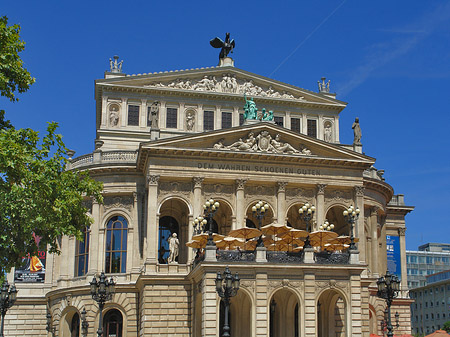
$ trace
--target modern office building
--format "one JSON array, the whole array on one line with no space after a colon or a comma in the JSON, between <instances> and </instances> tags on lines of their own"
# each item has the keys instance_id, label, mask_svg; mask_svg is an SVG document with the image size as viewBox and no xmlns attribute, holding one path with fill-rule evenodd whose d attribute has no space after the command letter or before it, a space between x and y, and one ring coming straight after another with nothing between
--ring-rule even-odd
<instances>
[{"instance_id":1,"label":"modern office building","mask_svg":"<svg viewBox=\"0 0 450 337\"><path fill-rule=\"evenodd\" d=\"M61 239L61 255L48 255L39 279L21 271L15 274L19 293L16 305L7 312L5 329L7 336L46 336L46 313L51 317L50 330L60 337L79 336L85 308L89 336L94 335L99 323L99 306L91 297L89 281L103 271L116 282L115 293L103 310L105 336L171 336L210 337L219 335L223 326L223 303L216 292L215 279L227 267L240 275L240 289L231 300L230 320L232 336L265 337L301 336L306 337L365 337L379 331L386 302L376 297L376 280L388 268L401 278L401 291L392 308L400 314L400 333L410 333L410 301L408 297L405 243L405 216L414 208L405 204L403 195L394 195L393 189L374 166L376 160L362 152L360 124L339 126L339 118L347 104L337 99L324 79L316 92L273 80L235 67L232 58L222 57L217 67L132 75L123 74L116 58L110 69L95 85L96 138L94 151L71 160L68 169L89 170L91 176L104 182L104 203L86 199L86 206L95 221L86 231L84 243L68 236ZM204 204L212 198L221 205L207 226L221 235L246 227L259 227L274 223L289 225L300 233L315 231L328 220L337 236L354 235L358 241L354 250L342 245L329 251L321 234L309 234L313 248L303 248L304 240L266 233L263 247L255 248L253 239L246 242L247 248L225 250L216 246L207 246L203 252L186 246L198 229L195 219L204 214ZM298 211L308 204L316 207L309 227ZM353 226L342 213L352 205L359 208L360 214ZM253 206L262 200L266 215L261 219L255 216ZM339 137L343 132L354 133L354 144L342 144Z\"/></svg>"},{"instance_id":2,"label":"modern office building","mask_svg":"<svg viewBox=\"0 0 450 337\"><path fill-rule=\"evenodd\" d=\"M433 274L425 276L426 280L425 285L410 290L410 297L415 301L411 305L411 310L412 332L419 334L428 334L442 328L445 322L450 321L450 269Z\"/></svg>"},{"instance_id":3,"label":"modern office building","mask_svg":"<svg viewBox=\"0 0 450 337\"><path fill-rule=\"evenodd\" d=\"M408 286L410 289L424 286L426 285L426 276L450 269L450 244L440 243L428 243L420 246L418 251L406 251L407 264Z\"/></svg>"}]
</instances>

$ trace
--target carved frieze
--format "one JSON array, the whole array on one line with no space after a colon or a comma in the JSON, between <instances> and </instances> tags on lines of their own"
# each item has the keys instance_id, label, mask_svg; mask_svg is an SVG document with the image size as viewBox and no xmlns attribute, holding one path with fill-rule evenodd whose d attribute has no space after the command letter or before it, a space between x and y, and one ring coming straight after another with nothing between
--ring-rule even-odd
<instances>
[{"instance_id":1,"label":"carved frieze","mask_svg":"<svg viewBox=\"0 0 450 337\"><path fill-rule=\"evenodd\" d=\"M350 191L340 190L330 190L326 189L325 192L325 201L326 205L329 205L337 202L345 204L353 204L352 194Z\"/></svg>"},{"instance_id":2,"label":"carved frieze","mask_svg":"<svg viewBox=\"0 0 450 337\"><path fill-rule=\"evenodd\" d=\"M287 188L286 191L286 198L295 199L311 199L315 197L315 192L313 189L305 188Z\"/></svg>"},{"instance_id":3,"label":"carved frieze","mask_svg":"<svg viewBox=\"0 0 450 337\"><path fill-rule=\"evenodd\" d=\"M253 280L241 280L239 285L248 290L252 293L254 293L255 287L255 281Z\"/></svg>"},{"instance_id":4,"label":"carved frieze","mask_svg":"<svg viewBox=\"0 0 450 337\"><path fill-rule=\"evenodd\" d=\"M335 279L329 279L331 280L317 281L316 282L316 287L315 285L316 293L317 294L324 290L325 289L339 289L343 291L348 291L348 282L333 280Z\"/></svg>"},{"instance_id":5,"label":"carved frieze","mask_svg":"<svg viewBox=\"0 0 450 337\"><path fill-rule=\"evenodd\" d=\"M118 208L125 209L129 211L131 211L133 207L134 204L134 200L132 196L115 196L113 197L104 197L104 202L103 206L105 210L105 211L114 208Z\"/></svg>"},{"instance_id":6,"label":"carved frieze","mask_svg":"<svg viewBox=\"0 0 450 337\"><path fill-rule=\"evenodd\" d=\"M188 182L179 182L174 181L170 182L161 182L160 185L160 189L161 193L166 192L174 192L189 193L191 190L191 184Z\"/></svg>"},{"instance_id":7,"label":"carved frieze","mask_svg":"<svg viewBox=\"0 0 450 337\"><path fill-rule=\"evenodd\" d=\"M204 186L204 189L203 189L205 193L214 194L232 194L234 190L232 185L220 184L208 184Z\"/></svg>"},{"instance_id":8,"label":"carved frieze","mask_svg":"<svg viewBox=\"0 0 450 337\"><path fill-rule=\"evenodd\" d=\"M203 78L189 79L184 78L179 78L174 81L167 82L151 83L145 87L168 88L206 92L215 92L241 94L245 93L249 96L255 96L276 98L298 100L305 100L303 96L298 96L296 97L291 93L285 90L276 89L271 86L266 87L262 87L252 82L254 80L236 77L234 74L226 73L220 77L212 76L203 76Z\"/></svg>"},{"instance_id":9,"label":"carved frieze","mask_svg":"<svg viewBox=\"0 0 450 337\"><path fill-rule=\"evenodd\" d=\"M240 151L283 154L308 155L312 155L311 151L302 144L298 144L295 146L286 142L281 142L281 135L277 133L273 137L268 131L264 130L257 135L252 131L247 135L247 139L239 138L237 141L225 146L223 138L213 145L212 148L218 150Z\"/></svg>"},{"instance_id":10,"label":"carved frieze","mask_svg":"<svg viewBox=\"0 0 450 337\"><path fill-rule=\"evenodd\" d=\"M268 283L268 287L269 293L276 289L281 288L294 288L302 292L304 288L304 284L303 281L294 281L287 278L282 278L284 279L274 280L269 280Z\"/></svg>"},{"instance_id":11,"label":"carved frieze","mask_svg":"<svg viewBox=\"0 0 450 337\"><path fill-rule=\"evenodd\" d=\"M274 196L275 194L275 187L273 186L263 186L259 185L257 186L248 186L245 191L246 191L246 195L250 196L248 197L252 197L255 195L265 195Z\"/></svg>"}]
</instances>

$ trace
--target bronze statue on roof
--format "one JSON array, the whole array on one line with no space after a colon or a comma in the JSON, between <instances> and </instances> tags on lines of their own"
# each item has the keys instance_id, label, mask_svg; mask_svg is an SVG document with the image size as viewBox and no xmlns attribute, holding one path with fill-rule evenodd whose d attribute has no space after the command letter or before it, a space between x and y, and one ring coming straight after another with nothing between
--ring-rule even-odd
<instances>
[{"instance_id":1,"label":"bronze statue on roof","mask_svg":"<svg viewBox=\"0 0 450 337\"><path fill-rule=\"evenodd\" d=\"M234 39L230 40L230 33L226 33L226 36L225 41L221 40L220 38L216 37L210 41L211 46L215 48L222 48L220 53L219 55L219 59L223 59L223 58L227 57L230 52L232 53L234 48L235 48L235 43Z\"/></svg>"}]
</instances>

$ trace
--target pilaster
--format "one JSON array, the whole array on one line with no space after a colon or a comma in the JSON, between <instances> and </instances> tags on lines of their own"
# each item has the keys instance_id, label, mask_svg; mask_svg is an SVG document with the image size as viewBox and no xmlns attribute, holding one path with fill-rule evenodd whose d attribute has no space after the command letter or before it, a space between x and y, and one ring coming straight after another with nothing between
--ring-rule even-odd
<instances>
[{"instance_id":1,"label":"pilaster","mask_svg":"<svg viewBox=\"0 0 450 337\"><path fill-rule=\"evenodd\" d=\"M317 227L323 224L325 220L326 215L325 212L325 196L324 198L325 189L327 185L325 184L317 184L316 187L317 187L316 194L316 199L317 203L316 208L316 213L317 221L315 230L319 229Z\"/></svg>"},{"instance_id":2,"label":"pilaster","mask_svg":"<svg viewBox=\"0 0 450 337\"><path fill-rule=\"evenodd\" d=\"M315 278L315 274L307 272L304 276L305 287L304 288L304 337L316 337L316 325L317 319L316 300L315 289L316 291Z\"/></svg>"},{"instance_id":3,"label":"pilaster","mask_svg":"<svg viewBox=\"0 0 450 337\"><path fill-rule=\"evenodd\" d=\"M107 105L108 97L106 96L102 96L102 116L101 125L102 127L106 127L107 125L108 119L109 115L108 117Z\"/></svg>"},{"instance_id":4,"label":"pilaster","mask_svg":"<svg viewBox=\"0 0 450 337\"><path fill-rule=\"evenodd\" d=\"M237 179L236 182L236 203L235 207L236 211L236 226L237 228L241 228L245 226L244 217L245 217L244 192L244 187L247 180L245 179Z\"/></svg>"},{"instance_id":5,"label":"pilaster","mask_svg":"<svg viewBox=\"0 0 450 337\"><path fill-rule=\"evenodd\" d=\"M164 101L160 101L159 116L159 126L158 124L159 129L165 128L167 127L166 124L167 117L166 102Z\"/></svg>"},{"instance_id":6,"label":"pilaster","mask_svg":"<svg viewBox=\"0 0 450 337\"><path fill-rule=\"evenodd\" d=\"M355 224L355 236L359 238L359 242L358 246L360 261L365 264L366 258L366 237L364 227L364 192L365 188L362 186L354 186L355 197L354 199L355 203L355 207L359 207L360 211L359 217Z\"/></svg>"},{"instance_id":7,"label":"pilaster","mask_svg":"<svg viewBox=\"0 0 450 337\"><path fill-rule=\"evenodd\" d=\"M92 204L92 216L94 221L91 225L90 230L90 247L95 247L95 249L90 249L89 254L88 270L88 274L92 275L96 274L99 270L98 261L98 254L102 253L104 249L100 249L99 241L100 217L100 206L97 200L93 197Z\"/></svg>"},{"instance_id":8,"label":"pilaster","mask_svg":"<svg viewBox=\"0 0 450 337\"><path fill-rule=\"evenodd\" d=\"M158 184L160 177L159 175L150 175L150 173L147 177L148 189L148 202L147 209L148 207L147 220L147 245L146 264L156 264L157 260L158 232L159 223L158 225L157 205Z\"/></svg>"},{"instance_id":9,"label":"pilaster","mask_svg":"<svg viewBox=\"0 0 450 337\"><path fill-rule=\"evenodd\" d=\"M407 295L408 286L407 285L407 273L406 252L406 244L405 240L406 228L398 228L399 239L400 243L400 248L401 270L401 297L405 298Z\"/></svg>"},{"instance_id":10,"label":"pilaster","mask_svg":"<svg viewBox=\"0 0 450 337\"><path fill-rule=\"evenodd\" d=\"M286 212L286 201L285 194L287 182L278 182L277 185L277 222L281 224L285 224Z\"/></svg>"},{"instance_id":11,"label":"pilaster","mask_svg":"<svg viewBox=\"0 0 450 337\"><path fill-rule=\"evenodd\" d=\"M126 97L122 97L121 100L121 110L120 121L120 125L123 127L125 127L127 123L127 99Z\"/></svg>"},{"instance_id":12,"label":"pilaster","mask_svg":"<svg viewBox=\"0 0 450 337\"><path fill-rule=\"evenodd\" d=\"M217 315L218 311L217 300L217 296L215 286L215 280L216 274L209 272L205 272L203 280L202 295L202 337L216 337L218 333L218 325L219 321Z\"/></svg>"},{"instance_id":13,"label":"pilaster","mask_svg":"<svg viewBox=\"0 0 450 337\"><path fill-rule=\"evenodd\" d=\"M370 215L371 237L372 237L371 244L371 258L372 258L371 262L372 266L371 265L372 276L374 277L378 277L379 275L378 264L378 255L377 251L378 247L378 219L377 208L373 206L370 210Z\"/></svg>"},{"instance_id":14,"label":"pilaster","mask_svg":"<svg viewBox=\"0 0 450 337\"><path fill-rule=\"evenodd\" d=\"M129 264L126 264L131 266L131 271L134 273L139 272L140 268L140 261L139 250L140 252L139 243L139 223L138 200L138 193L134 191L133 196L133 216L134 220L133 222L132 231L129 231L129 236L128 240L131 244L128 245L130 251L131 250L132 254L128 254L132 256L132 259Z\"/></svg>"},{"instance_id":15,"label":"pilaster","mask_svg":"<svg viewBox=\"0 0 450 337\"><path fill-rule=\"evenodd\" d=\"M221 106L219 105L217 106L216 107L214 113L215 114L214 123L214 130L222 128L222 119Z\"/></svg>"},{"instance_id":16,"label":"pilaster","mask_svg":"<svg viewBox=\"0 0 450 337\"><path fill-rule=\"evenodd\" d=\"M141 99L140 114L139 120L139 124L140 128L144 128L147 127L147 113L148 115L147 108L147 99Z\"/></svg>"},{"instance_id":17,"label":"pilaster","mask_svg":"<svg viewBox=\"0 0 450 337\"><path fill-rule=\"evenodd\" d=\"M256 337L267 337L268 335L269 324L268 309L268 292L267 294L268 287L268 278L267 273L256 273L256 313L255 317L256 321L255 326L256 334L255 332Z\"/></svg>"},{"instance_id":18,"label":"pilaster","mask_svg":"<svg viewBox=\"0 0 450 337\"><path fill-rule=\"evenodd\" d=\"M239 109L238 107L234 107L234 109L232 117L232 124L233 128L235 126L239 126Z\"/></svg>"},{"instance_id":19,"label":"pilaster","mask_svg":"<svg viewBox=\"0 0 450 337\"><path fill-rule=\"evenodd\" d=\"M362 321L361 302L362 304L361 297L361 277L358 275L350 275L350 296L351 296L349 305L351 306L351 315L350 319L351 325L351 337L362 337Z\"/></svg>"}]
</instances>

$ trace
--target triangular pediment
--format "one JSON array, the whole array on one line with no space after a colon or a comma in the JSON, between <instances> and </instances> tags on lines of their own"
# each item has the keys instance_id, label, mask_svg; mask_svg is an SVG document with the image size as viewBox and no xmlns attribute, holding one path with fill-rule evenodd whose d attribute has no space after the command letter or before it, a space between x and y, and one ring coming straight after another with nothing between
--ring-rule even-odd
<instances>
[{"instance_id":1,"label":"triangular pediment","mask_svg":"<svg viewBox=\"0 0 450 337\"><path fill-rule=\"evenodd\" d=\"M205 157L238 158L252 160L263 160L297 162L325 165L342 166L355 166L363 168L368 168L376 161L372 158L335 144L331 144L305 135L299 134L269 122L258 122L258 123L196 134L157 140L141 144L138 165L142 167L147 158L153 154L176 155L185 155L191 157Z\"/></svg>"},{"instance_id":2,"label":"triangular pediment","mask_svg":"<svg viewBox=\"0 0 450 337\"><path fill-rule=\"evenodd\" d=\"M233 67L229 66L226 67L217 67L176 71L157 73L132 75L121 77L97 80L95 85L112 88L131 88L152 91L164 91L211 96L218 95L235 96L240 97L245 93L250 96L263 100L288 101L291 103L306 103L321 104L343 109L347 104L328 95L314 92L268 78Z\"/></svg>"}]
</instances>

